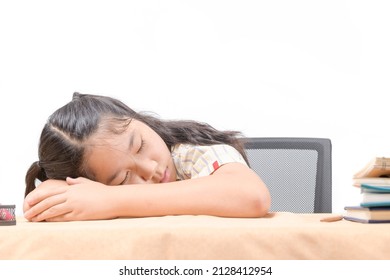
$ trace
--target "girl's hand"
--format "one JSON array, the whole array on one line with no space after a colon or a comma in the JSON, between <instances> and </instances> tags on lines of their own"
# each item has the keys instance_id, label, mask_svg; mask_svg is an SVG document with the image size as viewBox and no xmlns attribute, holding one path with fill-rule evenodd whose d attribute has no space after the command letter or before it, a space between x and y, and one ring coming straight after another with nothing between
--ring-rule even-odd
<instances>
[{"instance_id":1,"label":"girl's hand","mask_svg":"<svg viewBox=\"0 0 390 280\"><path fill-rule=\"evenodd\" d=\"M109 190L109 186L84 178L67 178L66 181L56 180L47 180L42 183L24 199L24 215L27 220L32 221L59 221L82 220L105 219L116 218L110 212L105 199Z\"/></svg>"}]
</instances>

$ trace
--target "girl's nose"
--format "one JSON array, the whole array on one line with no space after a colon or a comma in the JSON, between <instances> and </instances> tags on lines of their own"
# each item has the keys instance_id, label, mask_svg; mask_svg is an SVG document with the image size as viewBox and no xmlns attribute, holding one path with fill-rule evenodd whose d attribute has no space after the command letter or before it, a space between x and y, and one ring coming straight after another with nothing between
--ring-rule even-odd
<instances>
[{"instance_id":1,"label":"girl's nose","mask_svg":"<svg viewBox=\"0 0 390 280\"><path fill-rule=\"evenodd\" d=\"M153 182L153 178L156 173L157 168L158 164L157 162L152 160L142 159L137 162L137 174L140 178L142 180L146 183L155 183L157 182Z\"/></svg>"}]
</instances>

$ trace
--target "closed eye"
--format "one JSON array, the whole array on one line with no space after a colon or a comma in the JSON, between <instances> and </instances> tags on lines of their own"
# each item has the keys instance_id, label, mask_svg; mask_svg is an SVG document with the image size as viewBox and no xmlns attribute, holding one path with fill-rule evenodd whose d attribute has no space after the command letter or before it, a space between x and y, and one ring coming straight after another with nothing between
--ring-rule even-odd
<instances>
[{"instance_id":1,"label":"closed eye","mask_svg":"<svg viewBox=\"0 0 390 280\"><path fill-rule=\"evenodd\" d=\"M145 142L142 138L141 140L141 144L139 149L138 152L139 153L142 151L145 145Z\"/></svg>"},{"instance_id":2,"label":"closed eye","mask_svg":"<svg viewBox=\"0 0 390 280\"><path fill-rule=\"evenodd\" d=\"M121 185L125 184L129 178L130 174L130 171L127 171L125 177L125 179L119 184Z\"/></svg>"}]
</instances>

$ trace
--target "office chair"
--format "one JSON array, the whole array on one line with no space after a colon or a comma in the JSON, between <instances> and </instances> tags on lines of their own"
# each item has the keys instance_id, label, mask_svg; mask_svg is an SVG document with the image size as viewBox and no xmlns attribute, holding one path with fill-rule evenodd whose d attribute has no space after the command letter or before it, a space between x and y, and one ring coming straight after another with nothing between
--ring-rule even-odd
<instances>
[{"instance_id":1,"label":"office chair","mask_svg":"<svg viewBox=\"0 0 390 280\"><path fill-rule=\"evenodd\" d=\"M250 166L262 179L269 189L271 196L271 206L270 211L284 211L298 213L332 213L332 184L331 161L331 140L323 138L244 138L244 143Z\"/></svg>"}]
</instances>

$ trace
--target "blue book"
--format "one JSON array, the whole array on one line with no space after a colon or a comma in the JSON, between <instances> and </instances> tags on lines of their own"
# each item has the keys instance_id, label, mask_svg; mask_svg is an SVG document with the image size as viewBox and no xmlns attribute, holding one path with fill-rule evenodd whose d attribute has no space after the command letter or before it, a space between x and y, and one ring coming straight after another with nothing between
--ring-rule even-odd
<instances>
[{"instance_id":1,"label":"blue book","mask_svg":"<svg viewBox=\"0 0 390 280\"><path fill-rule=\"evenodd\" d=\"M390 193L389 191L385 191L371 188L366 188L368 189L362 189L361 198L361 202L360 206L365 207L386 207L390 206Z\"/></svg>"},{"instance_id":2,"label":"blue book","mask_svg":"<svg viewBox=\"0 0 390 280\"><path fill-rule=\"evenodd\" d=\"M390 193L390 185L378 185L363 183L365 184L361 184L361 191L363 192L367 192L384 193Z\"/></svg>"}]
</instances>

